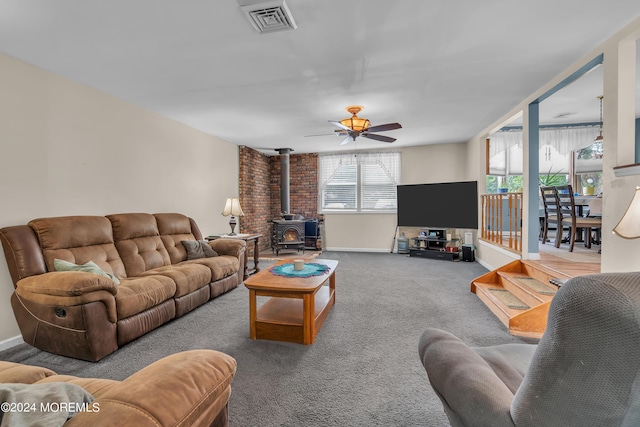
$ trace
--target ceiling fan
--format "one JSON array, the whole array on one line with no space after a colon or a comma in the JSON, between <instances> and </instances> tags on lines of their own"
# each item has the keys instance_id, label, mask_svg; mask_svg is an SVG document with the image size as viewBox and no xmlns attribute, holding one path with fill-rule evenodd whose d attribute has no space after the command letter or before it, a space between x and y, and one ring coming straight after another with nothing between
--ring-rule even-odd
<instances>
[{"instance_id":1,"label":"ceiling fan","mask_svg":"<svg viewBox=\"0 0 640 427\"><path fill-rule=\"evenodd\" d=\"M346 107L345 110L353 116L339 121L328 121L339 128L339 130L335 130L335 134L344 137L341 146L354 141L358 136L379 141L391 143L397 140L394 138L373 133L375 132L383 132L403 128L399 123L391 123L375 126L370 126L370 120L358 117L357 114L365 107L355 105ZM307 135L310 136L322 136L320 135Z\"/></svg>"}]
</instances>

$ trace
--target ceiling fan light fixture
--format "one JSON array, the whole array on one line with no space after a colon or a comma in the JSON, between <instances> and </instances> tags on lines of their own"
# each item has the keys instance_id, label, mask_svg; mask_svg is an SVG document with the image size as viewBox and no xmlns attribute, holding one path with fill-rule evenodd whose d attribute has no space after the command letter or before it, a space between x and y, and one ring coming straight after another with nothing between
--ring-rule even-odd
<instances>
[{"instance_id":1,"label":"ceiling fan light fixture","mask_svg":"<svg viewBox=\"0 0 640 427\"><path fill-rule=\"evenodd\" d=\"M353 117L344 119L339 122L355 131L359 132L367 129L370 125L370 121L364 118L360 118L354 115Z\"/></svg>"},{"instance_id":2,"label":"ceiling fan light fixture","mask_svg":"<svg viewBox=\"0 0 640 427\"><path fill-rule=\"evenodd\" d=\"M369 119L357 117L357 113L358 113L365 107L359 106L349 106L344 109L348 112L352 114L352 117L344 119L340 121L341 124L348 127L354 131L359 132L366 130L370 125Z\"/></svg>"}]
</instances>

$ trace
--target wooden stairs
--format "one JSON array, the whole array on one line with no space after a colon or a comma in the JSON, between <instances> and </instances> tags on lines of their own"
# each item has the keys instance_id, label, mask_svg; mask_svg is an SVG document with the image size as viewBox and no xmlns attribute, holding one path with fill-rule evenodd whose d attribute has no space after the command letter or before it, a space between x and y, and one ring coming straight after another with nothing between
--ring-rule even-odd
<instances>
[{"instance_id":1,"label":"wooden stairs","mask_svg":"<svg viewBox=\"0 0 640 427\"><path fill-rule=\"evenodd\" d=\"M471 282L471 292L475 293L479 298L500 320L508 329L510 334L523 337L534 338L540 338L545 330L550 302L557 291L559 287L549 283L550 279L568 280L571 276L537 263L525 260L517 260L477 278Z\"/></svg>"}]
</instances>

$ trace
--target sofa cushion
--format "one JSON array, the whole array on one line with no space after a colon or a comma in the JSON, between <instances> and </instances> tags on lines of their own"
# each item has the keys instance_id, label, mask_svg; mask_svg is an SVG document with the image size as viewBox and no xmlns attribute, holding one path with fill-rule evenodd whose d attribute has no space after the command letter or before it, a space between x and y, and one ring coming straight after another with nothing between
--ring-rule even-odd
<instances>
[{"instance_id":1,"label":"sofa cushion","mask_svg":"<svg viewBox=\"0 0 640 427\"><path fill-rule=\"evenodd\" d=\"M142 276L155 275L162 275L170 278L176 283L176 290L174 298L181 297L208 285L211 280L211 271L207 266L196 264L188 264L184 263L179 265L163 266L143 273Z\"/></svg>"},{"instance_id":2,"label":"sofa cushion","mask_svg":"<svg viewBox=\"0 0 640 427\"><path fill-rule=\"evenodd\" d=\"M184 215L176 213L163 213L159 214L154 214L161 238L169 254L172 264L176 264L187 259L187 253L184 246L181 242L184 240L197 240L193 232L190 218Z\"/></svg>"},{"instance_id":3,"label":"sofa cushion","mask_svg":"<svg viewBox=\"0 0 640 427\"><path fill-rule=\"evenodd\" d=\"M185 263L194 263L204 265L210 268L212 275L211 281L216 281L234 274L237 273L240 267L239 259L232 256L222 255L217 257L203 258L185 261Z\"/></svg>"},{"instance_id":4,"label":"sofa cushion","mask_svg":"<svg viewBox=\"0 0 640 427\"><path fill-rule=\"evenodd\" d=\"M176 284L170 277L161 275L151 275L151 276L127 278L122 280L118 288L118 292L115 297L116 301L118 321L120 320L139 313L156 306L170 299L172 299L176 292Z\"/></svg>"},{"instance_id":5,"label":"sofa cushion","mask_svg":"<svg viewBox=\"0 0 640 427\"><path fill-rule=\"evenodd\" d=\"M59 259L78 264L83 264L89 261L93 261L104 271L120 277L126 277L124 265L114 243L114 238L111 224L107 218L99 216L68 216L66 217L43 218L30 221L28 225L33 229L37 236L44 255L46 265L49 271L55 271L54 260Z\"/></svg>"},{"instance_id":6,"label":"sofa cushion","mask_svg":"<svg viewBox=\"0 0 640 427\"><path fill-rule=\"evenodd\" d=\"M187 252L187 260L211 257L218 256L218 253L210 247L207 241L201 240L185 240L181 242L185 248Z\"/></svg>"},{"instance_id":7,"label":"sofa cushion","mask_svg":"<svg viewBox=\"0 0 640 427\"><path fill-rule=\"evenodd\" d=\"M151 214L141 213L131 213L129 214L116 214L106 216L112 223L115 245L120 255L128 276L135 277L148 270L172 264L169 255L160 237L155 217Z\"/></svg>"},{"instance_id":8,"label":"sofa cushion","mask_svg":"<svg viewBox=\"0 0 640 427\"><path fill-rule=\"evenodd\" d=\"M96 274L107 277L114 281L117 285L121 282L119 280L115 275L106 272L101 269L93 261L89 261L81 265L79 265L66 261L58 259L54 259L54 267L56 271L73 271L86 272Z\"/></svg>"}]
</instances>

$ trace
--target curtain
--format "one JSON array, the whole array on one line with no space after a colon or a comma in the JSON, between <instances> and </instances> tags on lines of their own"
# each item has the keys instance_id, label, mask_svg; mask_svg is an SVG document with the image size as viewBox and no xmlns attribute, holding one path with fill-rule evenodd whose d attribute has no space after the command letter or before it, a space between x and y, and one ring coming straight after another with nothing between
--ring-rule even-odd
<instances>
[{"instance_id":1,"label":"curtain","mask_svg":"<svg viewBox=\"0 0 640 427\"><path fill-rule=\"evenodd\" d=\"M400 152L391 151L387 152L371 152L339 154L319 154L319 173L320 203L321 209L374 210L387 210L396 208L396 188L400 180Z\"/></svg>"},{"instance_id":2,"label":"curtain","mask_svg":"<svg viewBox=\"0 0 640 427\"><path fill-rule=\"evenodd\" d=\"M319 154L320 164L320 169L319 173L320 187L325 186L329 180L333 178L339 167L343 165L347 166L360 164L373 165L378 164L382 166L390 178L398 185L400 178L400 152L391 151L389 152L371 152L340 154Z\"/></svg>"},{"instance_id":3,"label":"curtain","mask_svg":"<svg viewBox=\"0 0 640 427\"><path fill-rule=\"evenodd\" d=\"M591 146L599 132L599 126L584 126L582 127L556 128L540 129L540 149L539 153L540 163L539 173L543 174L552 173L568 173L570 169L570 153ZM490 136L490 175L517 175L522 174L523 165L522 130L497 131ZM598 165L591 162L586 162L582 165L577 169L598 169Z\"/></svg>"},{"instance_id":4,"label":"curtain","mask_svg":"<svg viewBox=\"0 0 640 427\"><path fill-rule=\"evenodd\" d=\"M587 126L583 127L555 128L540 129L540 147L549 145L562 155L566 155L573 151L585 148L592 144L599 133L599 126ZM490 156L494 156L507 149L513 146L522 147L522 130L512 130L508 131L500 131L496 132L490 136Z\"/></svg>"}]
</instances>

